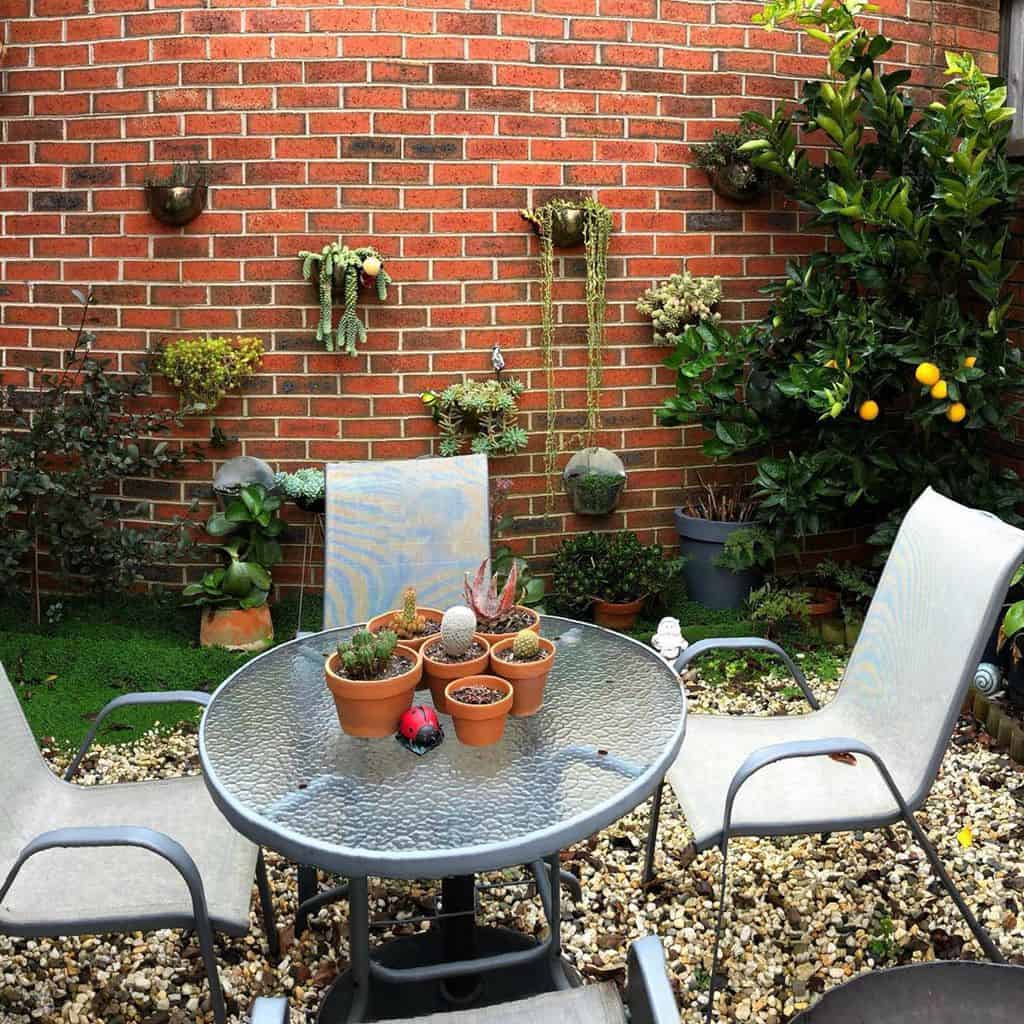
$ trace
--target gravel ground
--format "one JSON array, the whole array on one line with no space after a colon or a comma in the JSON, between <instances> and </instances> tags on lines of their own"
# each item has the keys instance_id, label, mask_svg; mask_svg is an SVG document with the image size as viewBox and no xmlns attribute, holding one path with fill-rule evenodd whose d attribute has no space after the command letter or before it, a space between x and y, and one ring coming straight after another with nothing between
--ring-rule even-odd
<instances>
[{"instance_id":1,"label":"gravel ground","mask_svg":"<svg viewBox=\"0 0 1024 1024\"><path fill-rule=\"evenodd\" d=\"M728 983L716 1000L729 1019L779 1024L817 998L817 994L865 970L898 962L981 955L954 908L934 882L923 854L909 844L907 831L901 827L874 833L735 841L730 865L729 904L721 970ZM664 942L684 1022L697 1024L705 1002L720 857L714 850L695 857L687 849L691 836L671 796L663 811L659 879L645 892L638 884L647 815L644 808L564 856L568 867L582 876L583 904L565 908L563 939L568 954L586 977L623 979L627 943L642 934L657 933ZM171 1024L211 1019L196 943L178 931L58 940L13 940L0 936L0 1024L46 1021ZM988 745L971 720L962 720L920 819L970 902L1008 956L1024 964L1024 771ZM345 963L345 912L342 904L322 911L298 940L284 927L282 962L267 962L256 912L249 937L220 943L221 972L230 1008L242 1016L256 994L290 994L295 1024L299 1024ZM82 777L85 783L177 775L198 769L194 733L152 734L132 746L97 748ZM691 710L749 713L800 713L802 706L782 680L767 676L725 687L690 680ZM489 891L483 919L538 934L543 930L540 908L518 887ZM433 906L433 886L379 881L373 885L374 911L420 913ZM280 924L287 927L294 911L295 871L271 853L267 856ZM46 751L55 770L67 762L66 753ZM818 696L828 696L831 685L811 679Z\"/></svg>"}]
</instances>

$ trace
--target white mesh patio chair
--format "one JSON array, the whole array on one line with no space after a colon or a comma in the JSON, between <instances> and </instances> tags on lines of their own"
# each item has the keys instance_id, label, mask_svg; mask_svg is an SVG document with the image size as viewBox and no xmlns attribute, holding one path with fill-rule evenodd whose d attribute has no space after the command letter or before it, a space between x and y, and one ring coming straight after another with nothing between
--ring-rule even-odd
<instances>
[{"instance_id":1,"label":"white mesh patio chair","mask_svg":"<svg viewBox=\"0 0 1024 1024\"><path fill-rule=\"evenodd\" d=\"M771 836L874 829L904 820L989 958L998 962L1003 957L968 908L913 814L929 793L981 654L1002 606L1012 574L1024 555L1024 534L991 515L965 507L927 489L905 516L834 700L820 708L800 670L778 645L758 638L713 639L692 644L674 663L679 673L706 652L719 648L768 651L781 658L811 705L811 714L773 717L690 715L681 754L666 776L693 831L697 852L719 845L723 859L712 981L713 986L723 920L728 842L731 836ZM661 790L653 806L644 880L652 877ZM830 755L853 754L854 763Z\"/></svg>"},{"instance_id":2,"label":"white mesh patio chair","mask_svg":"<svg viewBox=\"0 0 1024 1024\"><path fill-rule=\"evenodd\" d=\"M43 760L7 675L0 664L0 743L4 752L4 769L0 777L0 920L0 933L23 938L181 928L195 930L209 982L211 1002L217 1024L224 1024L227 1014L214 950L214 929L237 937L247 933L253 879L255 871L270 954L276 958L279 948L270 893L261 851L231 828L214 805L200 776L84 787L70 783L106 715L125 705L180 702L208 704L208 694L190 691L126 694L106 704L61 780L55 776Z\"/></svg>"},{"instance_id":3,"label":"white mesh patio chair","mask_svg":"<svg viewBox=\"0 0 1024 1024\"><path fill-rule=\"evenodd\" d=\"M628 984L625 996L625 1007L614 983L607 982L562 990L498 1005L393 1021L392 1024L626 1024L628 1014L629 1024L679 1024L679 1013L668 977L661 942L656 936L647 936L632 943L628 958ZM260 998L255 1001L250 1024L288 1024L288 1001L283 998Z\"/></svg>"}]
</instances>

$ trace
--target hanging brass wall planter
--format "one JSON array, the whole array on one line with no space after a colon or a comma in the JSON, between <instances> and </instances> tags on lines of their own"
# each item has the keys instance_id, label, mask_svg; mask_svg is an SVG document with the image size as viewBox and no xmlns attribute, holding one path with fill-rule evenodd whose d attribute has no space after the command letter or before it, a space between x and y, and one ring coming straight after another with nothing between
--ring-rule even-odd
<instances>
[{"instance_id":1,"label":"hanging brass wall planter","mask_svg":"<svg viewBox=\"0 0 1024 1024\"><path fill-rule=\"evenodd\" d=\"M194 220L205 208L207 193L207 173L201 166L175 165L171 175L165 179L147 179L145 185L148 211L162 223L173 226L182 226Z\"/></svg>"}]
</instances>

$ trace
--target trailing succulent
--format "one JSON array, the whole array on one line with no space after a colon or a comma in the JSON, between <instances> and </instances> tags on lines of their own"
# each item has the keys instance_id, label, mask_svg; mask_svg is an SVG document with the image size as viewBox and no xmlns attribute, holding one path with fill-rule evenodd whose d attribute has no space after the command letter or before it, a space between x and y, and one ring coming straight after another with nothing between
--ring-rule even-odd
<instances>
[{"instance_id":1,"label":"trailing succulent","mask_svg":"<svg viewBox=\"0 0 1024 1024\"><path fill-rule=\"evenodd\" d=\"M654 595L663 598L678 587L683 562L681 558L665 559L660 544L643 545L634 532L622 531L617 533L588 533L566 538L559 547L554 558L552 590L559 607L569 614L582 612L596 599L612 602L627 602Z\"/></svg>"},{"instance_id":2,"label":"trailing succulent","mask_svg":"<svg viewBox=\"0 0 1024 1024\"><path fill-rule=\"evenodd\" d=\"M526 431L518 425L518 398L526 386L514 378L505 379L469 380L453 384L439 392L432 390L422 393L421 399L432 415L440 430L440 455L455 456L462 450L465 434L471 434L470 451L491 455L514 454L527 446Z\"/></svg>"},{"instance_id":3,"label":"trailing succulent","mask_svg":"<svg viewBox=\"0 0 1024 1024\"><path fill-rule=\"evenodd\" d=\"M395 652L398 640L397 634L390 630L383 630L374 634L364 629L354 633L349 641L343 641L337 645L338 663L344 675L350 679L367 681L380 679L387 671Z\"/></svg>"},{"instance_id":4,"label":"trailing succulent","mask_svg":"<svg viewBox=\"0 0 1024 1024\"><path fill-rule=\"evenodd\" d=\"M240 390L243 385L261 365L264 349L262 340L255 337L245 337L236 339L199 337L181 339L168 343L158 355L156 367L180 393L187 412L211 412L226 394Z\"/></svg>"},{"instance_id":5,"label":"trailing succulent","mask_svg":"<svg viewBox=\"0 0 1024 1024\"><path fill-rule=\"evenodd\" d=\"M737 332L707 320L677 334L668 364L677 371L677 392L659 412L665 424L700 422L710 435L703 448L710 457L756 456L758 516L781 540L858 522L874 525L874 542L888 544L903 513L926 486L1017 523L1022 491L1017 477L989 460L990 433L1012 437L1024 367L1008 333L1011 228L1024 169L1006 156L1011 113L1002 82L985 75L968 54L946 54L947 84L940 98L919 110L906 86L912 72L881 65L893 42L858 25L855 16L868 9L864 0L841 4L780 0L756 18L767 26L796 23L829 48L829 79L807 84L796 110L746 117L761 135L740 147L795 200L815 214L811 227L840 241L788 267L785 278L768 286L771 307L763 321ZM814 157L797 143L804 137L817 147Z\"/></svg>"},{"instance_id":6,"label":"trailing succulent","mask_svg":"<svg viewBox=\"0 0 1024 1024\"><path fill-rule=\"evenodd\" d=\"M194 606L210 605L214 606L233 605L243 609L258 607L266 603L272 583L270 570L283 558L278 538L286 525L278 513L282 501L276 495L269 495L261 485L251 485L243 488L224 510L213 512L206 524L206 532L212 537L225 539L223 543L213 546L226 556L226 564L205 574L200 581L186 586L182 592L183 604Z\"/></svg>"},{"instance_id":7,"label":"trailing succulent","mask_svg":"<svg viewBox=\"0 0 1024 1024\"><path fill-rule=\"evenodd\" d=\"M387 297L387 286L392 280L384 267L383 258L375 248L367 246L351 249L337 241L324 246L320 252L302 251L298 254L302 262L303 278L313 280L315 271L319 298L320 315L315 340L324 344L328 351L338 351L355 356L357 343L365 342L367 334L365 326L356 313L360 285L373 283L378 298L383 302ZM344 309L336 329L332 327L333 313L333 297L336 289L343 295Z\"/></svg>"}]
</instances>

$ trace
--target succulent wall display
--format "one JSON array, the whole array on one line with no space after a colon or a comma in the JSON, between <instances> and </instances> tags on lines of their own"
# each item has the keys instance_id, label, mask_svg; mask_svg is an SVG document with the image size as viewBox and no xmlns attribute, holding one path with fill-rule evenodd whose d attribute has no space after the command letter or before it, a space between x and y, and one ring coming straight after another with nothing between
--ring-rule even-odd
<instances>
[{"instance_id":1,"label":"succulent wall display","mask_svg":"<svg viewBox=\"0 0 1024 1024\"><path fill-rule=\"evenodd\" d=\"M748 142L762 137L762 133L754 127L744 124L736 131L716 130L709 142L691 146L696 165L707 174L715 191L727 198L742 202L752 200L764 189L768 175L751 161L750 155L741 148Z\"/></svg>"},{"instance_id":2,"label":"succulent wall display","mask_svg":"<svg viewBox=\"0 0 1024 1024\"><path fill-rule=\"evenodd\" d=\"M713 310L723 295L719 277L696 277L687 272L676 274L646 290L637 301L637 310L652 320L655 341L660 344L669 344L686 326L707 320L717 321L721 317Z\"/></svg>"},{"instance_id":3,"label":"succulent wall display","mask_svg":"<svg viewBox=\"0 0 1024 1024\"><path fill-rule=\"evenodd\" d=\"M523 209L520 213L536 227L540 240L540 247L543 361L546 379L547 399L545 470L548 482L548 510L553 505L553 480L560 444L556 428L557 400L554 384L554 314L552 296L554 265L554 247L583 243L585 247L588 360L586 381L587 413L584 443L590 445L598 428L605 318L607 257L612 224L612 214L592 197L576 201L555 198L536 210Z\"/></svg>"},{"instance_id":4,"label":"succulent wall display","mask_svg":"<svg viewBox=\"0 0 1024 1024\"><path fill-rule=\"evenodd\" d=\"M264 351L263 341L255 336L232 339L221 337L184 338L168 343L157 356L156 368L180 394L186 411L198 413L212 411L226 394L239 390L261 365Z\"/></svg>"},{"instance_id":5,"label":"succulent wall display","mask_svg":"<svg viewBox=\"0 0 1024 1024\"><path fill-rule=\"evenodd\" d=\"M517 424L519 395L525 390L525 385L513 378L481 380L470 380L453 384L439 392L431 390L420 395L441 430L440 455L455 456L462 450L466 435L471 436L470 451L491 455L512 454L527 446L526 431Z\"/></svg>"},{"instance_id":6,"label":"succulent wall display","mask_svg":"<svg viewBox=\"0 0 1024 1024\"><path fill-rule=\"evenodd\" d=\"M308 511L322 510L325 500L325 474L323 469L315 467L304 467L292 473L281 472L275 473L275 482L279 491L301 508Z\"/></svg>"},{"instance_id":7,"label":"succulent wall display","mask_svg":"<svg viewBox=\"0 0 1024 1024\"><path fill-rule=\"evenodd\" d=\"M337 241L324 246L320 252L302 251L298 254L302 262L303 278L315 281L318 290L320 313L315 340L325 344L327 351L338 351L355 356L357 343L365 342L367 331L356 312L360 286L374 285L379 300L387 299L387 285L392 281L384 266L384 260L376 249L368 246L351 249ZM332 326L334 297L336 293L342 295L344 308L336 329Z\"/></svg>"}]
</instances>

